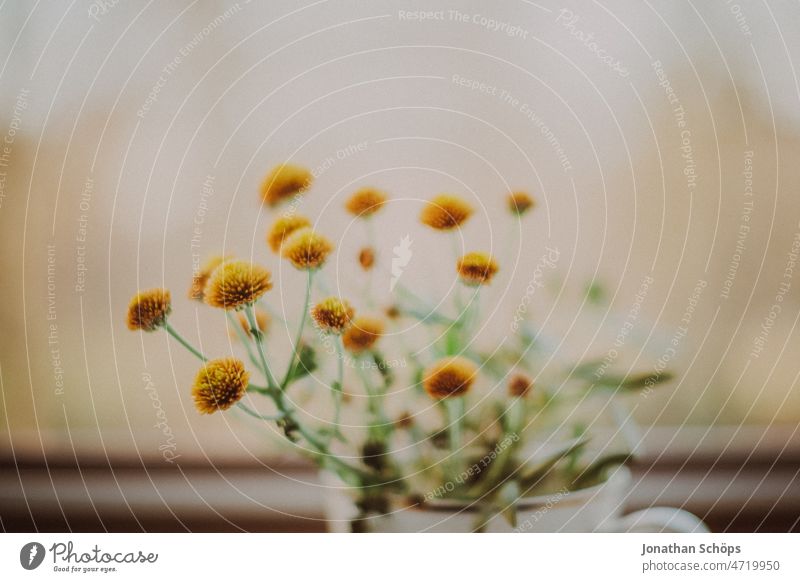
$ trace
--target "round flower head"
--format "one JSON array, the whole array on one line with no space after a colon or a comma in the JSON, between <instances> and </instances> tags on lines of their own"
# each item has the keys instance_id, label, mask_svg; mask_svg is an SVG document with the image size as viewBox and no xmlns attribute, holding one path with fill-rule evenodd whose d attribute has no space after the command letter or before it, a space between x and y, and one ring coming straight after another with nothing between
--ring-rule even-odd
<instances>
[{"instance_id":1,"label":"round flower head","mask_svg":"<svg viewBox=\"0 0 800 582\"><path fill-rule=\"evenodd\" d=\"M383 322L379 319L367 316L360 316L353 319L351 324L344 333L342 337L343 343L345 348L352 353L356 354L361 353L372 348L383 333L384 329Z\"/></svg>"},{"instance_id":2,"label":"round flower head","mask_svg":"<svg viewBox=\"0 0 800 582\"><path fill-rule=\"evenodd\" d=\"M388 196L383 192L374 188L366 187L355 192L347 201L345 205L346 209L353 215L367 217L377 212L386 203Z\"/></svg>"},{"instance_id":3,"label":"round flower head","mask_svg":"<svg viewBox=\"0 0 800 582\"><path fill-rule=\"evenodd\" d=\"M440 360L425 370L423 374L423 385L427 393L434 399L463 396L469 390L477 374L477 368L472 362L461 357L452 357Z\"/></svg>"},{"instance_id":4,"label":"round flower head","mask_svg":"<svg viewBox=\"0 0 800 582\"><path fill-rule=\"evenodd\" d=\"M171 296L169 290L159 288L139 292L130 302L127 315L127 325L130 330L141 330L149 332L154 331L164 325L171 311Z\"/></svg>"},{"instance_id":5,"label":"round flower head","mask_svg":"<svg viewBox=\"0 0 800 582\"><path fill-rule=\"evenodd\" d=\"M457 271L459 276L464 283L468 285L479 285L488 284L500 268L491 256L485 253L477 252L471 252L460 258L457 263Z\"/></svg>"},{"instance_id":6,"label":"round flower head","mask_svg":"<svg viewBox=\"0 0 800 582\"><path fill-rule=\"evenodd\" d=\"M533 387L533 382L530 378L523 374L516 374L509 379L508 386L508 392L511 397L525 397Z\"/></svg>"},{"instance_id":7,"label":"round flower head","mask_svg":"<svg viewBox=\"0 0 800 582\"><path fill-rule=\"evenodd\" d=\"M286 239L290 235L301 228L310 227L311 223L309 219L300 215L291 215L289 216L283 216L277 219L272 226L267 235L267 242L273 252L277 253Z\"/></svg>"},{"instance_id":8,"label":"round flower head","mask_svg":"<svg viewBox=\"0 0 800 582\"><path fill-rule=\"evenodd\" d=\"M306 270L315 269L321 267L333 249L332 243L325 237L306 227L293 232L285 241L281 248L281 255L292 263L297 269Z\"/></svg>"},{"instance_id":9,"label":"round flower head","mask_svg":"<svg viewBox=\"0 0 800 582\"><path fill-rule=\"evenodd\" d=\"M235 358L224 358L207 362L198 372L192 390L192 394L196 409L203 414L210 414L219 410L226 410L232 406L244 396L249 382L249 375L241 361Z\"/></svg>"},{"instance_id":10,"label":"round flower head","mask_svg":"<svg viewBox=\"0 0 800 582\"><path fill-rule=\"evenodd\" d=\"M229 261L221 264L212 274L206 286L204 294L206 303L211 306L231 310L238 309L246 305L254 303L267 291L272 288L271 273L262 267L245 261Z\"/></svg>"},{"instance_id":11,"label":"round flower head","mask_svg":"<svg viewBox=\"0 0 800 582\"><path fill-rule=\"evenodd\" d=\"M374 250L370 247L365 247L360 250L359 256L359 262L364 271L368 271L374 266L375 260L375 255Z\"/></svg>"},{"instance_id":12,"label":"round flower head","mask_svg":"<svg viewBox=\"0 0 800 582\"><path fill-rule=\"evenodd\" d=\"M309 188L313 181L313 175L309 170L301 166L286 163L275 167L264 179L261 186L261 192L263 201L270 206L276 206L285 200L303 192Z\"/></svg>"},{"instance_id":13,"label":"round flower head","mask_svg":"<svg viewBox=\"0 0 800 582\"><path fill-rule=\"evenodd\" d=\"M255 314L255 318L258 329L261 333L266 333L270 323L270 317L264 310L257 308L254 309ZM251 327L249 322L244 313L238 313L237 317L239 324L246 334L249 336L251 335Z\"/></svg>"},{"instance_id":14,"label":"round flower head","mask_svg":"<svg viewBox=\"0 0 800 582\"><path fill-rule=\"evenodd\" d=\"M199 271L192 276L192 283L189 289L188 298L199 301L203 301L204 295L204 289L208 280L215 269L226 260L226 257L219 255L215 255L208 258L206 262L201 267Z\"/></svg>"},{"instance_id":15,"label":"round flower head","mask_svg":"<svg viewBox=\"0 0 800 582\"><path fill-rule=\"evenodd\" d=\"M350 323L354 315L354 311L350 304L345 300L335 297L329 297L318 303L311 311L311 315L319 327L324 331L337 334L343 332Z\"/></svg>"},{"instance_id":16,"label":"round flower head","mask_svg":"<svg viewBox=\"0 0 800 582\"><path fill-rule=\"evenodd\" d=\"M517 191L509 194L507 199L509 208L511 212L520 216L522 215L534 207L535 203L534 199L527 193L521 191Z\"/></svg>"},{"instance_id":17,"label":"round flower head","mask_svg":"<svg viewBox=\"0 0 800 582\"><path fill-rule=\"evenodd\" d=\"M422 211L420 218L421 222L426 225L437 230L451 230L460 226L472 215L473 211L472 207L466 202L458 196L447 194L442 194L435 197L426 204Z\"/></svg>"}]
</instances>

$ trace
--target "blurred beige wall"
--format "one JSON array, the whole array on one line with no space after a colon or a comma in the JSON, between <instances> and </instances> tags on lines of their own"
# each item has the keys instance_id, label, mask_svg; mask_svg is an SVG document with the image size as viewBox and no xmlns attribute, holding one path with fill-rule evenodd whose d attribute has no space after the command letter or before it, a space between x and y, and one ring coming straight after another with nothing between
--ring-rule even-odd
<instances>
[{"instance_id":1,"label":"blurred beige wall","mask_svg":"<svg viewBox=\"0 0 800 582\"><path fill-rule=\"evenodd\" d=\"M341 249L326 271L329 284L355 296L362 286L353 258L365 236L342 209L343 198L359 185L373 184L392 192L393 202L377 222L383 261L406 233L415 241L405 282L438 301L451 285L450 248L416 223L421 201L440 191L461 192L480 209L464 232L466 248L492 248L504 263L501 275L485 302L490 334L503 338L538 261L548 246L561 252L555 277L563 292L535 297L532 320L563 342L565 353L601 356L638 300L642 308L618 365L649 371L666 354L680 381L635 403L640 419L672 424L796 422L800 414L797 280L784 279L787 256L800 229L797 47L799 40L796 7L743 5L742 17L725 4L611 2L604 8L576 3L457 3L321 2L304 8L292 2L249 3L199 3L36 5L4 5L0 22L0 133L13 136L2 168L0 308L3 423L9 431L69 427L94 433L118 429L158 440L152 390L184 448L224 438L255 438L253 426L233 416L197 417L187 396L197 363L162 334L145 337L126 331L123 318L129 298L137 289L165 285L175 294L174 324L212 355L233 351L221 316L183 299L195 257L222 251L262 262L274 271L277 284L269 299L294 325L303 279L268 251L262 239L272 216L258 205L257 184L271 165L290 159L317 169L316 184L300 206ZM518 247L501 198L509 188L528 188L540 200ZM604 316L581 306L583 287L594 276L604 284L617 314L595 338ZM684 336L669 350L699 281L704 286ZM288 331L279 325L272 337L276 358L284 354ZM598 49L618 60L623 73L602 63L587 36L593 33ZM419 9L443 11L420 23L406 14ZM743 172L752 165L752 196ZM497 31L484 16L508 25ZM779 294L781 312L769 317Z\"/></svg>"}]
</instances>

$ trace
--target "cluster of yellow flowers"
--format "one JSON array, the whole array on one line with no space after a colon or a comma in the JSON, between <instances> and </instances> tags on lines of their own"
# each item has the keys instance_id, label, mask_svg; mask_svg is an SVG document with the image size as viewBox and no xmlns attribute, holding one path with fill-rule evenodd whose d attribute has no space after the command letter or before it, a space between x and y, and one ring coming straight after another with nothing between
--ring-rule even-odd
<instances>
[{"instance_id":1,"label":"cluster of yellow flowers","mask_svg":"<svg viewBox=\"0 0 800 582\"><path fill-rule=\"evenodd\" d=\"M188 344L167 322L172 309L170 291L158 288L139 292L131 301L126 315L129 329L150 332L163 328L204 361L194 381L192 395L197 411L206 414L228 409L242 399L250 386L250 376L241 360L234 358L209 360ZM210 258L193 276L188 293L188 298L234 313L245 336L256 341L261 350L260 338L269 326L269 315L254 305L273 286L271 272L263 266L219 254ZM333 243L314 229L310 219L294 212L277 218L266 233L266 243L269 249L291 263L296 269L309 272L309 276L324 265L334 248ZM380 318L357 315L348 301L338 297L329 297L317 303L308 313L321 331L341 337L343 347L353 354L361 354L372 349L384 332L384 323ZM462 396L468 392L478 373L476 365L464 357L456 356L438 360L423 371L422 380L425 391L436 400ZM313 175L305 168L285 162L268 173L261 186L261 197L266 206L275 207L306 192L313 184ZM474 213L472 206L456 194L440 194L426 203L419 217L422 224L439 231L449 231L461 227ZM465 286L488 285L500 270L493 256L483 252L469 252L457 260L456 273ZM345 209L355 217L366 219L380 211L389 201L389 196L378 188L366 187L356 191L345 203ZM509 211L521 216L534 206L534 200L525 192L513 192L508 197ZM517 397L525 396L531 388L530 380L522 376L514 376L509 383L509 393ZM374 248L366 247L360 251L358 262L364 270L372 269L376 259ZM262 391L273 395L285 386L273 386L266 360L261 357L270 386ZM300 346L294 345L295 358Z\"/></svg>"}]
</instances>

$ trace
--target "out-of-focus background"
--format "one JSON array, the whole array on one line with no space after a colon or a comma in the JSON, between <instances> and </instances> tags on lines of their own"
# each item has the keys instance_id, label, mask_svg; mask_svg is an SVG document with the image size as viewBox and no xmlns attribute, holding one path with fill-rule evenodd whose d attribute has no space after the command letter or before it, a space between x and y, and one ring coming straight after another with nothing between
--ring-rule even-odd
<instances>
[{"instance_id":1,"label":"out-of-focus background","mask_svg":"<svg viewBox=\"0 0 800 582\"><path fill-rule=\"evenodd\" d=\"M196 262L218 251L254 259L274 270L273 306L290 322L295 322L304 279L266 249L263 235L274 216L259 204L258 185L270 167L287 160L313 168L316 180L300 207L338 246L327 272L328 286L353 295L363 287L354 259L365 233L342 208L346 196L360 185L378 185L393 197L376 224L383 259L408 234L415 250L404 281L437 301L446 296L455 275L442 266L442 241L416 221L422 201L441 191L459 192L479 209L463 233L465 249L492 248L504 267L491 293L487 334L503 338L543 256L557 248L557 266L546 270L548 292L537 293L528 315L572 356L603 357L627 321L634 323L613 365L650 372L660 362L675 373L675 382L635 402L636 416L652 434L679 428L695 436L682 441L689 453L713 434L718 451L735 442L756 452L768 440L780 454L797 450L800 293L800 220L798 8L787 3L727 2L407 2L85 2L68 3L5 2L0 9L0 327L0 440L8 457L31 455L59 463L89 451L100 459L125 452L132 458L161 460L165 445L182 458L267 458L277 450L245 416L197 416L187 395L197 363L163 334L143 336L125 329L125 309L135 290L162 285L174 290L174 324L210 354L235 352L221 315L183 298ZM539 203L519 234L502 197L511 189L528 189ZM600 287L607 303L598 309L582 301L591 282ZM278 325L271 340L278 356L290 333ZM172 436L166 443L161 418L166 418Z\"/></svg>"}]
</instances>

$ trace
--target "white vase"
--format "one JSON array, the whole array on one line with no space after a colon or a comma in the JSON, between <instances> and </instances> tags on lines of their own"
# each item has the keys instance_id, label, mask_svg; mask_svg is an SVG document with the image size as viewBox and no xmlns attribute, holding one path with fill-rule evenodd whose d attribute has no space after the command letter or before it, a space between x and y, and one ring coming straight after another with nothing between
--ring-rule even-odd
<instances>
[{"instance_id":1,"label":"white vase","mask_svg":"<svg viewBox=\"0 0 800 582\"><path fill-rule=\"evenodd\" d=\"M492 533L531 532L671 532L676 533L709 531L700 519L688 512L675 508L655 507L623 515L624 498L631 485L631 474L627 468L622 467L611 474L606 481L592 487L575 491L563 491L523 499L518 502L516 527L512 526L504 516L496 515L485 524L484 531ZM449 500L434 500L423 505L393 509L385 515L369 518L369 531L389 533L412 532L470 532L475 530L476 524L480 519L480 507ZM342 533L351 531L351 521L358 513L348 489L334 475L323 473L322 482L326 488L325 505L328 531Z\"/></svg>"}]
</instances>

